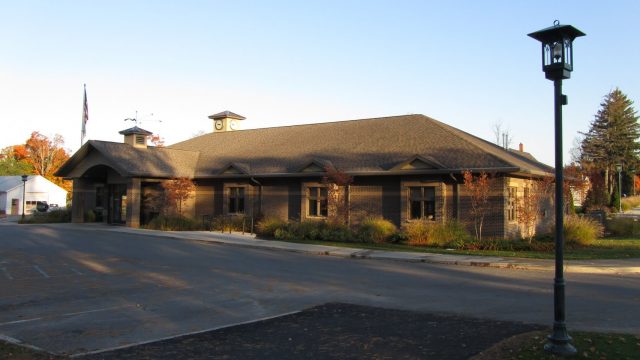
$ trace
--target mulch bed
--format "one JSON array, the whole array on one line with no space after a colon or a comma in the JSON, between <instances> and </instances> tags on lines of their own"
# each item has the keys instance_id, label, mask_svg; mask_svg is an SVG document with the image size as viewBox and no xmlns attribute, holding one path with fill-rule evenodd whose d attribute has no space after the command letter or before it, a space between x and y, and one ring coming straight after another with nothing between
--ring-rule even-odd
<instances>
[{"instance_id":1,"label":"mulch bed","mask_svg":"<svg viewBox=\"0 0 640 360\"><path fill-rule=\"evenodd\" d=\"M214 359L430 359L467 359L504 339L514 335L544 328L540 326L513 322L507 322L389 309L347 304L333 303L314 307L299 313L263 321L107 352L80 357L84 360L161 359L181 360Z\"/></svg>"}]
</instances>

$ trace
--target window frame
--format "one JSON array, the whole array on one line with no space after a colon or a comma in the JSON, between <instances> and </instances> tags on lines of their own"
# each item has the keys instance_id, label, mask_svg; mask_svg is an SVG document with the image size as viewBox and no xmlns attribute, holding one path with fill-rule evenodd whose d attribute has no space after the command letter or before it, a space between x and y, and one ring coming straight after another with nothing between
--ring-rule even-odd
<instances>
[{"instance_id":1,"label":"window frame","mask_svg":"<svg viewBox=\"0 0 640 360\"><path fill-rule=\"evenodd\" d=\"M428 185L411 185L407 186L408 190L407 198L408 210L407 217L409 221L422 221L420 220L436 221L436 205L437 191L436 186ZM419 216L414 216L414 203L418 203ZM418 196L414 196L417 188L419 192ZM426 194L428 189L431 194Z\"/></svg>"},{"instance_id":2,"label":"window frame","mask_svg":"<svg viewBox=\"0 0 640 360\"><path fill-rule=\"evenodd\" d=\"M226 198L227 206L227 214L232 215L242 215L246 214L246 190L244 186L227 186L227 200Z\"/></svg>"},{"instance_id":3,"label":"window frame","mask_svg":"<svg viewBox=\"0 0 640 360\"><path fill-rule=\"evenodd\" d=\"M311 218L320 218L324 219L328 218L328 187L319 185L312 185L306 187L305 197L306 199L306 217ZM312 202L314 203L312 206Z\"/></svg>"}]
</instances>

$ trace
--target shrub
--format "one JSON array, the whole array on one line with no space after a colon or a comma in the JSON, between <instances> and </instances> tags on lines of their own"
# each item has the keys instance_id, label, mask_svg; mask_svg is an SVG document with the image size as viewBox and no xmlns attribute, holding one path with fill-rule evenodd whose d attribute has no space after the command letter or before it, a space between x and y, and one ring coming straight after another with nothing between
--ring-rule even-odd
<instances>
[{"instance_id":1,"label":"shrub","mask_svg":"<svg viewBox=\"0 0 640 360\"><path fill-rule=\"evenodd\" d=\"M587 217L573 216L567 216L564 221L564 227L563 231L566 245L571 246L587 246L599 237L603 236L603 228L601 224L595 220Z\"/></svg>"},{"instance_id":2,"label":"shrub","mask_svg":"<svg viewBox=\"0 0 640 360\"><path fill-rule=\"evenodd\" d=\"M92 210L87 210L89 211L85 212L84 217L85 222L95 222L96 220L96 215L94 211Z\"/></svg>"},{"instance_id":3,"label":"shrub","mask_svg":"<svg viewBox=\"0 0 640 360\"><path fill-rule=\"evenodd\" d=\"M185 231L198 230L202 229L202 224L195 220L187 217L175 215L165 216L167 215L160 215L151 220L149 223L144 226L144 228L156 230L169 231Z\"/></svg>"},{"instance_id":4,"label":"shrub","mask_svg":"<svg viewBox=\"0 0 640 360\"><path fill-rule=\"evenodd\" d=\"M614 218L607 219L605 223L606 229L611 235L618 236L636 236L640 234L640 223L635 218L613 217Z\"/></svg>"},{"instance_id":5,"label":"shrub","mask_svg":"<svg viewBox=\"0 0 640 360\"><path fill-rule=\"evenodd\" d=\"M407 241L408 245L448 247L463 248L468 241L470 240L471 236L462 224L456 221L440 223L424 220L409 223L406 227Z\"/></svg>"},{"instance_id":6,"label":"shrub","mask_svg":"<svg viewBox=\"0 0 640 360\"><path fill-rule=\"evenodd\" d=\"M244 216L217 216L212 219L209 230L214 231L228 232L235 231L241 231L245 232L250 231L251 219Z\"/></svg>"},{"instance_id":7,"label":"shrub","mask_svg":"<svg viewBox=\"0 0 640 360\"><path fill-rule=\"evenodd\" d=\"M20 223L65 223L71 221L71 209L60 209L48 212L42 213L36 212L31 216L24 219L24 221L20 221Z\"/></svg>"},{"instance_id":8,"label":"shrub","mask_svg":"<svg viewBox=\"0 0 640 360\"><path fill-rule=\"evenodd\" d=\"M382 218L367 218L358 226L357 236L360 241L365 242L383 243L389 241L393 235L397 232L396 226L391 222Z\"/></svg>"},{"instance_id":9,"label":"shrub","mask_svg":"<svg viewBox=\"0 0 640 360\"><path fill-rule=\"evenodd\" d=\"M267 238L275 238L275 234L278 229L281 229L287 226L287 222L284 221L278 218L266 218L260 221L259 221L256 227L255 231L257 236Z\"/></svg>"},{"instance_id":10,"label":"shrub","mask_svg":"<svg viewBox=\"0 0 640 360\"><path fill-rule=\"evenodd\" d=\"M278 240L301 240L324 241L349 242L354 241L354 236L352 231L345 225L339 223L316 221L292 222L287 223L283 222L277 224L274 220L272 229L274 238ZM264 227L266 230L266 223Z\"/></svg>"}]
</instances>

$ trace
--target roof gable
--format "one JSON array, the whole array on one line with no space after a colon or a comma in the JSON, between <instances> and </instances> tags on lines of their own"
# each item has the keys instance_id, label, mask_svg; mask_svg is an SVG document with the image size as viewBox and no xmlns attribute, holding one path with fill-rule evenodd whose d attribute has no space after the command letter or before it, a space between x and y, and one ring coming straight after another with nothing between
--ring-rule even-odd
<instances>
[{"instance_id":1,"label":"roof gable","mask_svg":"<svg viewBox=\"0 0 640 360\"><path fill-rule=\"evenodd\" d=\"M333 167L332 161L321 159L314 159L299 168L294 172L301 173L319 173L326 172L328 167Z\"/></svg>"},{"instance_id":2,"label":"roof gable","mask_svg":"<svg viewBox=\"0 0 640 360\"><path fill-rule=\"evenodd\" d=\"M247 164L235 163L235 162L229 164L223 168L223 169L219 174L223 175L227 175L242 174L247 175L251 172L249 172L249 168Z\"/></svg>"},{"instance_id":3,"label":"roof gable","mask_svg":"<svg viewBox=\"0 0 640 360\"><path fill-rule=\"evenodd\" d=\"M391 170L429 170L442 169L446 167L440 163L436 160L430 157L426 156L415 155L408 159L391 168Z\"/></svg>"}]
</instances>

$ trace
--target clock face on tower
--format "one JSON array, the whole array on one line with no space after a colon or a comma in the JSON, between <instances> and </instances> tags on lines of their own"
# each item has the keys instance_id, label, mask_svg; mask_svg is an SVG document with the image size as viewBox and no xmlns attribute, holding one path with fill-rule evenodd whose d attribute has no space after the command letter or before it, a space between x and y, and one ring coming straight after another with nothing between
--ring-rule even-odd
<instances>
[{"instance_id":1,"label":"clock face on tower","mask_svg":"<svg viewBox=\"0 0 640 360\"><path fill-rule=\"evenodd\" d=\"M221 120L216 120L215 123L215 129L218 130L222 130L223 128L223 121Z\"/></svg>"},{"instance_id":2,"label":"clock face on tower","mask_svg":"<svg viewBox=\"0 0 640 360\"><path fill-rule=\"evenodd\" d=\"M230 129L235 130L237 127L237 122L235 120L231 120L230 125L229 123Z\"/></svg>"}]
</instances>

